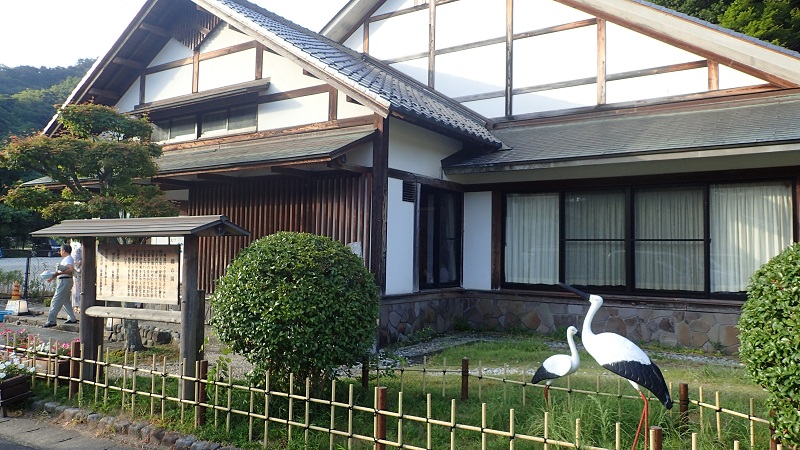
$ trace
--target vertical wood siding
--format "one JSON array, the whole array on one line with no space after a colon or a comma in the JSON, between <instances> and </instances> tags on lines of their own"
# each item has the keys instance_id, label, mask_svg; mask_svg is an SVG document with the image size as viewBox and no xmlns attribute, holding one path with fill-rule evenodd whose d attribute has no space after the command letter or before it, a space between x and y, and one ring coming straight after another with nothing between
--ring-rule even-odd
<instances>
[{"instance_id":1,"label":"vertical wood siding","mask_svg":"<svg viewBox=\"0 0 800 450\"><path fill-rule=\"evenodd\" d=\"M273 177L238 183L205 183L195 185L191 190L188 215L224 214L234 223L250 231L251 237L202 237L199 244L200 254L198 281L199 287L209 293L214 291L214 281L223 274L226 267L240 250L258 238L280 231L307 232L330 237L343 243L361 242L366 266L370 267L369 257L370 253L369 227L372 175L347 175L316 178Z\"/></svg>"}]
</instances>

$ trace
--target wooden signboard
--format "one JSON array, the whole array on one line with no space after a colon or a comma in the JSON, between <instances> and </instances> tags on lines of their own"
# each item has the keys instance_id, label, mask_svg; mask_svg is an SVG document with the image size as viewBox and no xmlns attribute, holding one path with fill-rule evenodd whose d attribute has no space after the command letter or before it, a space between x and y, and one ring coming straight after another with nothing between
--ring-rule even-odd
<instances>
[{"instance_id":1,"label":"wooden signboard","mask_svg":"<svg viewBox=\"0 0 800 450\"><path fill-rule=\"evenodd\" d=\"M180 259L180 246L160 245L130 245L100 244L98 248L97 261L97 300L125 302L151 303L177 305L179 301Z\"/></svg>"}]
</instances>

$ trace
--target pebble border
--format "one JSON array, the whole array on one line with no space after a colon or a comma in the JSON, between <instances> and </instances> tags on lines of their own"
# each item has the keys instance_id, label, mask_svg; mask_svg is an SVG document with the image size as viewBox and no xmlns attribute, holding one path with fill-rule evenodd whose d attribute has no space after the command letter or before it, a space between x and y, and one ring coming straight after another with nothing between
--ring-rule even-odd
<instances>
[{"instance_id":1,"label":"pebble border","mask_svg":"<svg viewBox=\"0 0 800 450\"><path fill-rule=\"evenodd\" d=\"M194 435L184 435L178 432L156 427L146 422L139 422L133 423L125 419L112 416L104 416L81 408L65 406L55 401L40 400L33 401L28 411L35 414L41 411L47 413L49 422L60 426L71 425L78 425L86 429L106 435L106 437L137 440L142 449L153 450L242 450L238 447L224 446L217 443L198 440ZM117 436L108 436L109 433Z\"/></svg>"}]
</instances>

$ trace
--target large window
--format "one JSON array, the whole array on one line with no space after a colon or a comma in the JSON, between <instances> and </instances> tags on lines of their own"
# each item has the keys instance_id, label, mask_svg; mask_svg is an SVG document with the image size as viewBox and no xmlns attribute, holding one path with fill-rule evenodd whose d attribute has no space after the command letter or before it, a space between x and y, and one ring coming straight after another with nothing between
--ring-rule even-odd
<instances>
[{"instance_id":1,"label":"large window","mask_svg":"<svg viewBox=\"0 0 800 450\"><path fill-rule=\"evenodd\" d=\"M613 291L706 294L740 293L745 290L750 276L758 267L791 243L793 236L793 186L788 180L757 183L713 184L682 187L655 187L589 191L570 191L530 194L512 193L505 196L504 282L513 285L553 285L562 280L570 284L605 288Z\"/></svg>"},{"instance_id":2,"label":"large window","mask_svg":"<svg viewBox=\"0 0 800 450\"><path fill-rule=\"evenodd\" d=\"M462 212L462 199L461 194L454 192L422 186L421 190L419 224L420 222L419 277L419 287L424 288L432 288L454 286L460 285L461 260Z\"/></svg>"},{"instance_id":3,"label":"large window","mask_svg":"<svg viewBox=\"0 0 800 450\"><path fill-rule=\"evenodd\" d=\"M206 112L199 114L182 116L169 119L159 120L154 123L153 141L161 142L176 142L200 138L220 136L231 134L257 131L257 106L253 104Z\"/></svg>"}]
</instances>

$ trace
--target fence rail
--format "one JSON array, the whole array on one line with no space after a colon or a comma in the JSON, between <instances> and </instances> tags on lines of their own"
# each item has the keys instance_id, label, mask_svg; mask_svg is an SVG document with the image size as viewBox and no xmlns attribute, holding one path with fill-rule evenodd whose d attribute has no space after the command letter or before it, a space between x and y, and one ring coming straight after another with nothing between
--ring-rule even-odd
<instances>
[{"instance_id":1,"label":"fence rail","mask_svg":"<svg viewBox=\"0 0 800 450\"><path fill-rule=\"evenodd\" d=\"M592 445L580 417L567 425L551 411L541 409L540 430L536 432L522 421L514 407L496 406L514 397L529 416L532 410L526 406L526 389L542 387L525 381L527 374L512 378L506 369L501 376L485 375L483 367L470 371L468 359L462 360L461 368L427 366L371 369L364 374L376 381L369 393L356 382L332 381L328 389L314 390L309 379L298 383L291 374L287 386L280 388L266 375L262 386L236 384L218 365L209 376L208 362L199 360L196 369L197 377L187 376L184 363L168 364L168 359L141 361L136 354L126 354L122 362L110 363L108 351L99 361L82 358L82 346L74 341L66 354L51 351L55 346L31 340L25 343L10 341L8 334L0 350L23 352L32 363L45 360L47 364L37 364L36 380L42 380L58 395L60 386L67 385L69 399L108 407L117 402L122 414L138 417L174 418L217 429L246 431L249 441L268 446L271 439L314 441L322 449L321 441L330 449L353 448L453 449L480 442L480 449L509 448L577 448L595 450L620 450L626 437L619 419L613 425L613 443L605 448ZM653 450L662 449L662 433L679 435L679 445L665 448L699 448L701 438L716 439L713 448L740 448L740 441L745 441L750 448L781 448L773 443L757 442L757 426L761 436L768 435L769 420L756 416L753 398L748 413L723 407L720 393L716 391L714 404L706 401L701 387L696 398L690 397L688 385L681 384L679 390L680 413L667 416L675 420L666 424L669 429L654 425L649 431ZM566 394L569 403L593 397L616 398L621 413L623 400L639 400L638 396L624 394L619 382L615 392L603 391L598 377L595 390L573 388L568 377L567 387L551 386L550 390ZM731 442L723 441L722 428L730 419L747 422L749 433ZM404 378L412 375L422 379L423 393L404 393ZM427 384L434 376L441 379L443 400L438 398L438 386L429 390ZM376 385L391 379L400 384L397 393L390 396L388 387ZM465 410L480 407L475 424L464 420ZM714 413L714 426L706 424L706 413ZM460 392L460 400L445 397L453 392ZM183 392L185 381L193 388L191 392ZM491 389L495 398L481 398ZM502 401L498 397L498 384L502 384ZM694 422L698 431L689 432L689 425ZM62 364L69 364L69 371L57 369ZM563 422L556 431L555 420ZM477 394L478 403L468 398ZM91 373L83 373L85 367L91 368ZM575 431L564 432L565 426Z\"/></svg>"}]
</instances>

